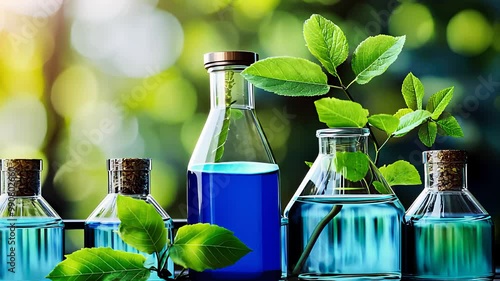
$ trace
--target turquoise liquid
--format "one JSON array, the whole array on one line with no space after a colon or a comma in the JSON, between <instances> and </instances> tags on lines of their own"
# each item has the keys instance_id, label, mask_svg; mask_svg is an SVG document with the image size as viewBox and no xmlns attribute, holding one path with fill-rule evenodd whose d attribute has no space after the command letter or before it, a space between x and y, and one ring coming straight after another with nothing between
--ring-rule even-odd
<instances>
[{"instance_id":1,"label":"turquoise liquid","mask_svg":"<svg viewBox=\"0 0 500 281\"><path fill-rule=\"evenodd\" d=\"M279 173L278 166L274 164L247 162L229 162L222 163L199 165L190 168L188 172L188 223L193 224L198 222L216 224L232 231L245 244L253 250L231 266L216 270L208 270L201 272L190 271L190 276L193 281L236 280L269 281L277 281L281 276L281 246L280 241L281 231L280 226Z\"/></svg>"},{"instance_id":2,"label":"turquoise liquid","mask_svg":"<svg viewBox=\"0 0 500 281\"><path fill-rule=\"evenodd\" d=\"M412 279L443 280L492 280L494 273L494 268L492 260L493 252L493 226L490 216L479 216L466 218L424 218L420 219L409 217L405 225L405 253L406 261L404 267L404 276Z\"/></svg>"},{"instance_id":3,"label":"turquoise liquid","mask_svg":"<svg viewBox=\"0 0 500 281\"><path fill-rule=\"evenodd\" d=\"M106 223L96 222L91 222L85 224L85 247L109 247L116 250L120 250L133 253L142 253L147 259L145 265L145 267L149 268L153 266L156 268L158 267L157 258L155 254L149 255L148 254L139 252L138 250L127 244L120 238L118 232L117 234L119 223L117 222ZM152 271L149 280L162 280L155 271ZM174 273L173 261L169 260L166 268L172 273ZM168 238L172 237L170 230Z\"/></svg>"},{"instance_id":4,"label":"turquoise liquid","mask_svg":"<svg viewBox=\"0 0 500 281\"><path fill-rule=\"evenodd\" d=\"M32 281L47 280L45 276L49 274L56 265L63 260L63 225L62 220L50 218L2 218L0 221L0 254L1 258L0 271L0 281L11 281L28 280Z\"/></svg>"},{"instance_id":5,"label":"turquoise liquid","mask_svg":"<svg viewBox=\"0 0 500 281\"><path fill-rule=\"evenodd\" d=\"M402 205L394 195L344 195L342 196L299 196L288 214L289 223L288 274L292 272L317 225L332 209L336 205L341 205L342 209L327 225L321 233L300 273L299 278L303 280L333 280L342 279L357 280L380 279L399 279L401 275L401 234L402 218L404 214Z\"/></svg>"}]
</instances>

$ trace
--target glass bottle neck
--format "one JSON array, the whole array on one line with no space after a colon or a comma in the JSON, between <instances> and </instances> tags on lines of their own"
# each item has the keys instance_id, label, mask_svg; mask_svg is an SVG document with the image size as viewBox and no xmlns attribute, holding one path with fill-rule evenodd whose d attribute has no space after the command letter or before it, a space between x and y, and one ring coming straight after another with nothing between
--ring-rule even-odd
<instances>
[{"instance_id":1,"label":"glass bottle neck","mask_svg":"<svg viewBox=\"0 0 500 281\"><path fill-rule=\"evenodd\" d=\"M320 146L319 154L335 154L337 151L342 152L354 152L359 151L364 153L368 153L368 136L359 135L355 136L343 136L339 137L335 136L327 136L319 137L319 148Z\"/></svg>"},{"instance_id":2,"label":"glass bottle neck","mask_svg":"<svg viewBox=\"0 0 500 281\"><path fill-rule=\"evenodd\" d=\"M117 193L129 195L136 195L147 196L150 192L150 172L145 170L124 170L120 171L108 171L108 193Z\"/></svg>"},{"instance_id":3,"label":"glass bottle neck","mask_svg":"<svg viewBox=\"0 0 500 281\"><path fill-rule=\"evenodd\" d=\"M9 168L8 170L2 171L1 180L1 194L7 194L7 196L39 196L41 193L41 172L37 170L20 170Z\"/></svg>"},{"instance_id":4,"label":"glass bottle neck","mask_svg":"<svg viewBox=\"0 0 500 281\"><path fill-rule=\"evenodd\" d=\"M221 66L217 67L209 68L210 78L211 106L212 109L217 108L225 108L229 107L243 109L254 109L254 100L253 87L240 73L246 66Z\"/></svg>"},{"instance_id":5,"label":"glass bottle neck","mask_svg":"<svg viewBox=\"0 0 500 281\"><path fill-rule=\"evenodd\" d=\"M447 163L443 162L441 163L427 163L424 165L425 173L425 188L426 188L438 191L459 191L463 189L467 189L467 163Z\"/></svg>"}]
</instances>

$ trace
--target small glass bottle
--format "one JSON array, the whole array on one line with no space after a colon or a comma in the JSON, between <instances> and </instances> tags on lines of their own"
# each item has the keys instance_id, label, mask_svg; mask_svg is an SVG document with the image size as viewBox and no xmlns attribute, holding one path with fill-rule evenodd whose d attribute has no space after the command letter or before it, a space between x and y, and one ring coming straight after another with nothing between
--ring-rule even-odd
<instances>
[{"instance_id":1,"label":"small glass bottle","mask_svg":"<svg viewBox=\"0 0 500 281\"><path fill-rule=\"evenodd\" d=\"M210 74L211 109L188 166L187 204L188 208L188 223L209 223L218 225L233 231L236 236L252 250L235 264L226 268L201 272L190 271L190 277L195 281L226 280L244 280L277 281L281 275L279 169L275 162L271 150L255 113L253 86L242 77L240 72L258 59L256 54L252 52L236 51L210 53L205 55L205 66Z\"/></svg>"},{"instance_id":2,"label":"small glass bottle","mask_svg":"<svg viewBox=\"0 0 500 281\"><path fill-rule=\"evenodd\" d=\"M437 150L424 152L423 157L425 176L425 188L408 210L405 216L404 237L404 253L405 261L403 267L403 275L410 280L492 280L494 275L493 252L493 226L492 219L470 192L467 188L467 156L465 151L455 150Z\"/></svg>"},{"instance_id":3,"label":"small glass bottle","mask_svg":"<svg viewBox=\"0 0 500 281\"><path fill-rule=\"evenodd\" d=\"M63 231L64 225L62 220L59 216L41 196L41 185L40 176L42 168L42 161L37 159L1 159L1 166L0 226L0 254L1 258L0 271L0 280L14 281L19 280L49 280L44 277L49 274L56 265L63 260L64 244Z\"/></svg>"},{"instance_id":4,"label":"small glass bottle","mask_svg":"<svg viewBox=\"0 0 500 281\"><path fill-rule=\"evenodd\" d=\"M139 251L122 240L117 232L120 222L117 216L117 199L119 194L142 200L154 206L157 211L164 220L168 235L168 239L172 239L172 233L173 223L171 218L161 207L150 194L150 183L151 159L121 158L118 159L110 159L107 161L108 171L108 194L104 199L92 213L85 222L85 247L110 247L116 250L121 250L133 253L140 253ZM157 258L155 254L149 255L145 253L141 253L148 258L146 262L157 268ZM174 272L173 262L169 259L166 269L173 274ZM156 272L152 272L149 280L164 280L159 278Z\"/></svg>"},{"instance_id":5,"label":"small glass bottle","mask_svg":"<svg viewBox=\"0 0 500 281\"><path fill-rule=\"evenodd\" d=\"M376 167L372 162L363 157L367 152L369 132L368 128L338 128L317 130L319 141L319 154L294 195L284 210L284 219L288 221L288 275L304 280L366 280L399 279L401 275L401 230L404 208ZM366 167L366 175L360 172L358 176L350 176L349 166L338 166L339 162L347 153L361 157L360 166ZM348 180L346 175L353 180Z\"/></svg>"}]
</instances>

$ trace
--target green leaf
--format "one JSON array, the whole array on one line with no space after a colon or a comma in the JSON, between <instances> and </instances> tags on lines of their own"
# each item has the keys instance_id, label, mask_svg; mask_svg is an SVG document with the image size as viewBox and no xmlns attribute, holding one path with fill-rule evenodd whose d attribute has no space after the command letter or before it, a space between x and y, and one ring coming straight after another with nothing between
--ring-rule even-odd
<instances>
[{"instance_id":1,"label":"green leaf","mask_svg":"<svg viewBox=\"0 0 500 281\"><path fill-rule=\"evenodd\" d=\"M413 112L413 110L409 108L404 108L400 109L393 115L399 119L405 115L409 113Z\"/></svg>"},{"instance_id":2,"label":"green leaf","mask_svg":"<svg viewBox=\"0 0 500 281\"><path fill-rule=\"evenodd\" d=\"M160 253L166 245L167 241L167 232L165 227L165 223L160 215L155 209L153 205L149 204L142 200L132 198L127 196L119 195L117 199L117 215L121 222L119 228L119 234L123 241L140 251L150 254L154 252Z\"/></svg>"},{"instance_id":3,"label":"green leaf","mask_svg":"<svg viewBox=\"0 0 500 281\"><path fill-rule=\"evenodd\" d=\"M359 181L365 177L369 169L370 162L366 154L358 151L356 152L337 152L334 160L336 172L340 173L347 179L354 182Z\"/></svg>"},{"instance_id":4,"label":"green leaf","mask_svg":"<svg viewBox=\"0 0 500 281\"><path fill-rule=\"evenodd\" d=\"M76 281L99 280L143 281L148 279L150 275L150 270L144 267L144 263L146 259L143 255L114 250L110 248L84 248L66 256L66 259L58 264L49 274L46 278L55 281L64 281L69 280Z\"/></svg>"},{"instance_id":5,"label":"green leaf","mask_svg":"<svg viewBox=\"0 0 500 281\"><path fill-rule=\"evenodd\" d=\"M450 114L446 113L445 111L437 121L436 120L438 127L444 132L443 136L444 135L455 137L464 137L464 135L461 127L457 120Z\"/></svg>"},{"instance_id":6,"label":"green leaf","mask_svg":"<svg viewBox=\"0 0 500 281\"><path fill-rule=\"evenodd\" d=\"M303 32L309 51L318 59L328 72L335 76L338 76L336 69L336 67L343 63L348 57L349 49L346 38L342 30L336 25L334 23L319 15L315 14L305 21Z\"/></svg>"},{"instance_id":7,"label":"green leaf","mask_svg":"<svg viewBox=\"0 0 500 281\"><path fill-rule=\"evenodd\" d=\"M431 112L432 114L432 119L437 120L442 113L450 102L453 96L454 87L450 87L439 91L431 96L428 102L426 107L427 111Z\"/></svg>"},{"instance_id":8,"label":"green leaf","mask_svg":"<svg viewBox=\"0 0 500 281\"><path fill-rule=\"evenodd\" d=\"M313 163L314 162L304 161L306 165L310 168L312 167Z\"/></svg>"},{"instance_id":9,"label":"green leaf","mask_svg":"<svg viewBox=\"0 0 500 281\"><path fill-rule=\"evenodd\" d=\"M400 122L398 128L393 134L397 137L399 137L407 133L413 129L417 127L427 120L431 115L431 113L425 110L417 110L403 116L400 118Z\"/></svg>"},{"instance_id":10,"label":"green leaf","mask_svg":"<svg viewBox=\"0 0 500 281\"><path fill-rule=\"evenodd\" d=\"M379 170L389 185L393 186L396 185L416 185L421 184L420 176L417 170L413 165L406 161L402 160L399 160L387 166L385 165L379 168Z\"/></svg>"},{"instance_id":11,"label":"green leaf","mask_svg":"<svg viewBox=\"0 0 500 281\"><path fill-rule=\"evenodd\" d=\"M398 37L394 37L386 35L378 35L373 37L369 37L358 45L355 51L354 51L351 63L352 64L352 68L356 76L355 81L359 84L367 84L371 79L384 73L387 69L397 58L403 47L405 40L405 36Z\"/></svg>"},{"instance_id":12,"label":"green leaf","mask_svg":"<svg viewBox=\"0 0 500 281\"><path fill-rule=\"evenodd\" d=\"M385 132L389 135L391 135L398 127L399 123L399 119L396 117L392 115L386 114L376 114L378 115L373 115L369 117L368 118L368 122L373 126Z\"/></svg>"},{"instance_id":13,"label":"green leaf","mask_svg":"<svg viewBox=\"0 0 500 281\"><path fill-rule=\"evenodd\" d=\"M333 98L323 98L314 102L320 121L327 124L328 127L356 127L361 128L365 126L368 121L367 117L369 113L368 110L364 109L361 105L355 102Z\"/></svg>"},{"instance_id":14,"label":"green leaf","mask_svg":"<svg viewBox=\"0 0 500 281\"><path fill-rule=\"evenodd\" d=\"M419 128L418 135L421 142L428 147L432 147L435 141L437 134L437 125L434 121L430 121L425 123Z\"/></svg>"},{"instance_id":15,"label":"green leaf","mask_svg":"<svg viewBox=\"0 0 500 281\"><path fill-rule=\"evenodd\" d=\"M170 249L170 256L175 263L186 268L193 269L200 272L209 269L215 269L225 267L233 264L251 251L248 247L244 244L230 231L224 228L215 225L205 224L195 224L193 225L187 225L179 228L172 247Z\"/></svg>"},{"instance_id":16,"label":"green leaf","mask_svg":"<svg viewBox=\"0 0 500 281\"><path fill-rule=\"evenodd\" d=\"M231 109L231 104L233 103L232 98L232 89L235 84L234 75L234 71L227 71L225 74L225 106L226 108L221 130L220 130L217 147L215 153L214 162L220 162L223 156L225 149L225 144L227 140L229 129L231 117L232 110Z\"/></svg>"},{"instance_id":17,"label":"green leaf","mask_svg":"<svg viewBox=\"0 0 500 281\"><path fill-rule=\"evenodd\" d=\"M402 87L402 94L404 98L406 105L410 108L414 110L422 110L422 105L424 94L424 87L421 81L415 76L410 72L406 77L403 82Z\"/></svg>"},{"instance_id":18,"label":"green leaf","mask_svg":"<svg viewBox=\"0 0 500 281\"><path fill-rule=\"evenodd\" d=\"M254 63L242 72L243 77L256 86L263 89L280 95L291 96L314 96L326 94L329 90L327 82L327 76L322 70L320 66L310 61L301 58L287 57L272 57Z\"/></svg>"},{"instance_id":19,"label":"green leaf","mask_svg":"<svg viewBox=\"0 0 500 281\"><path fill-rule=\"evenodd\" d=\"M379 181L373 181L373 185L377 191L381 194L391 194L392 192L392 190L388 189L386 185Z\"/></svg>"}]
</instances>

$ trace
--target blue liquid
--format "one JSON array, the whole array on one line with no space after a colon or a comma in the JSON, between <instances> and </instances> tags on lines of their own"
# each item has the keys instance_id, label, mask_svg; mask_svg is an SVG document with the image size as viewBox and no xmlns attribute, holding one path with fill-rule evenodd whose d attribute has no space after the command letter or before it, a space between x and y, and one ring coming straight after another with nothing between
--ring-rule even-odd
<instances>
[{"instance_id":1,"label":"blue liquid","mask_svg":"<svg viewBox=\"0 0 500 281\"><path fill-rule=\"evenodd\" d=\"M94 247L109 247L116 250L120 250L133 253L139 253L144 255L147 259L145 265L145 267L149 268L153 266L157 269L157 259L155 254L150 255L138 251L138 250L127 244L119 237L118 230L119 222L102 223L100 222L91 222L85 224L85 247L89 248ZM152 271L149 280L164 280L159 278L156 271ZM169 260L166 268L172 273L174 273L173 261ZM168 231L168 239L172 237L170 229Z\"/></svg>"},{"instance_id":2,"label":"blue liquid","mask_svg":"<svg viewBox=\"0 0 500 281\"><path fill-rule=\"evenodd\" d=\"M342 209L324 228L300 272L299 278L303 280L335 280L345 278L351 280L384 279L397 279L401 277L401 229L403 213L403 209L398 199L393 195L346 195L342 196L299 196L288 214L289 223L288 272L292 272L298 261L312 234L321 220L326 217L335 205L342 205Z\"/></svg>"},{"instance_id":3,"label":"blue liquid","mask_svg":"<svg viewBox=\"0 0 500 281\"><path fill-rule=\"evenodd\" d=\"M465 218L425 218L419 219L409 217L405 227L405 254L406 260L404 268L404 276L412 279L443 280L492 280L494 269L492 258L493 254L493 226L490 216L476 217Z\"/></svg>"},{"instance_id":4,"label":"blue liquid","mask_svg":"<svg viewBox=\"0 0 500 281\"><path fill-rule=\"evenodd\" d=\"M0 254L1 258L0 271L0 281L7 281L28 280L32 281L49 280L45 278L59 262L63 261L63 224L60 219L46 218L2 218L0 221Z\"/></svg>"},{"instance_id":5,"label":"blue liquid","mask_svg":"<svg viewBox=\"0 0 500 281\"><path fill-rule=\"evenodd\" d=\"M226 280L244 280L275 281L281 277L280 214L279 189L279 176L278 165L270 164L246 162L228 162L193 166L188 172L188 223L193 224L198 222L216 224L233 231L238 238L249 247L252 251L233 265L222 269L205 271L201 273L190 271L191 278L195 281Z\"/></svg>"}]
</instances>

